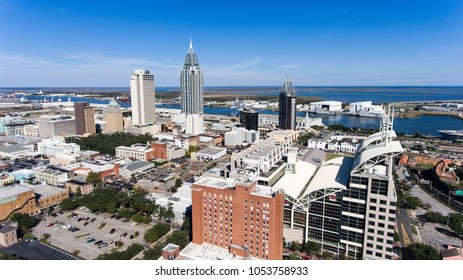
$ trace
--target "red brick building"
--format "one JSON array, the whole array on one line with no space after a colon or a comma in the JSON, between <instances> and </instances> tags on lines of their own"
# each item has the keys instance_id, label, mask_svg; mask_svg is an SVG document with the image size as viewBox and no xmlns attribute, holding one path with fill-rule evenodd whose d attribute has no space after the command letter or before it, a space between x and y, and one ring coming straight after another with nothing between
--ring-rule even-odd
<instances>
[{"instance_id":1,"label":"red brick building","mask_svg":"<svg viewBox=\"0 0 463 280\"><path fill-rule=\"evenodd\" d=\"M153 150L153 154L154 158L167 159L167 143L156 141L151 143L151 146Z\"/></svg>"},{"instance_id":2,"label":"red brick building","mask_svg":"<svg viewBox=\"0 0 463 280\"><path fill-rule=\"evenodd\" d=\"M277 260L282 259L283 249L283 213L284 193L281 189L259 186L253 181L242 179L231 183L221 179L204 177L192 186L192 217L193 243L198 244L208 243L220 247L228 249L230 253L246 258L251 256L255 258Z\"/></svg>"}]
</instances>

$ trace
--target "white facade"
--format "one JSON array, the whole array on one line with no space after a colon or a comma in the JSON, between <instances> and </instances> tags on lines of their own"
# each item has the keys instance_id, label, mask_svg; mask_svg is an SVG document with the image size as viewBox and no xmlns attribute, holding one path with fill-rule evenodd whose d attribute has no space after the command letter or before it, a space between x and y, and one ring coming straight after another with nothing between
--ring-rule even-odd
<instances>
[{"instance_id":1,"label":"white facade","mask_svg":"<svg viewBox=\"0 0 463 280\"><path fill-rule=\"evenodd\" d=\"M139 144L135 144L130 147L122 146L116 147L115 152L116 150L116 157L127 158L134 158L141 161L148 161L150 156L153 152L153 150L149 145Z\"/></svg>"},{"instance_id":2,"label":"white facade","mask_svg":"<svg viewBox=\"0 0 463 280\"><path fill-rule=\"evenodd\" d=\"M259 133L253 130L247 130L243 128L238 128L232 131L224 133L224 140L225 146L235 146L242 145L246 143L253 143L259 140Z\"/></svg>"},{"instance_id":3,"label":"white facade","mask_svg":"<svg viewBox=\"0 0 463 280\"><path fill-rule=\"evenodd\" d=\"M74 143L66 143L63 141L62 141L55 138L51 139L44 139L39 143L37 144L38 148L38 152L42 154L43 155L50 156L54 156L64 154L72 154L76 153L80 151L80 146Z\"/></svg>"},{"instance_id":4,"label":"white facade","mask_svg":"<svg viewBox=\"0 0 463 280\"><path fill-rule=\"evenodd\" d=\"M64 183L65 182L69 179L68 174L68 173L58 170L52 169L37 169L39 170L35 170L35 175L37 180L41 182L44 182L50 185L57 186Z\"/></svg>"},{"instance_id":5,"label":"white facade","mask_svg":"<svg viewBox=\"0 0 463 280\"><path fill-rule=\"evenodd\" d=\"M161 131L161 125L159 124L146 124L144 125L135 125L127 127L126 131L127 133L136 134L144 134L148 133L153 134L157 133Z\"/></svg>"},{"instance_id":6,"label":"white facade","mask_svg":"<svg viewBox=\"0 0 463 280\"><path fill-rule=\"evenodd\" d=\"M33 145L24 145L26 146L20 145L11 145L9 146L0 146L0 157L4 157L12 159L22 158L26 158L29 156L33 155L34 150L32 146Z\"/></svg>"},{"instance_id":7,"label":"white facade","mask_svg":"<svg viewBox=\"0 0 463 280\"><path fill-rule=\"evenodd\" d=\"M207 148L197 152L196 154L196 158L200 160L212 160L217 159L226 154L227 149L225 148L210 147L208 148Z\"/></svg>"},{"instance_id":8,"label":"white facade","mask_svg":"<svg viewBox=\"0 0 463 280\"><path fill-rule=\"evenodd\" d=\"M171 134L159 133L153 135L154 138L158 138L159 141L162 141L163 139L172 140L175 144L175 146L187 150L189 149L189 138L185 138L180 136L176 136Z\"/></svg>"},{"instance_id":9,"label":"white facade","mask_svg":"<svg viewBox=\"0 0 463 280\"><path fill-rule=\"evenodd\" d=\"M334 112L341 111L342 109L342 102L336 101L322 101L318 102L314 102L310 103L310 111L316 111L325 110L329 112Z\"/></svg>"},{"instance_id":10,"label":"white facade","mask_svg":"<svg viewBox=\"0 0 463 280\"><path fill-rule=\"evenodd\" d=\"M182 124L186 123L186 115L183 113L179 113L177 114L173 114L169 117L171 117L171 121L177 124Z\"/></svg>"},{"instance_id":11,"label":"white facade","mask_svg":"<svg viewBox=\"0 0 463 280\"><path fill-rule=\"evenodd\" d=\"M187 134L198 135L204 133L204 119L201 115L197 114L188 114L186 118L186 132Z\"/></svg>"},{"instance_id":12,"label":"white facade","mask_svg":"<svg viewBox=\"0 0 463 280\"><path fill-rule=\"evenodd\" d=\"M34 124L28 124L30 125L26 125L22 128L24 129L23 134L26 136L39 137L39 126Z\"/></svg>"},{"instance_id":13,"label":"white facade","mask_svg":"<svg viewBox=\"0 0 463 280\"><path fill-rule=\"evenodd\" d=\"M154 75L148 70L137 69L130 76L131 99L132 113L132 125L142 125L155 122L155 86Z\"/></svg>"},{"instance_id":14,"label":"white facade","mask_svg":"<svg viewBox=\"0 0 463 280\"><path fill-rule=\"evenodd\" d=\"M372 101L365 101L361 102L354 102L349 104L349 113L354 115L365 116L371 116L380 117L383 112L383 110L382 106L378 105L372 105Z\"/></svg>"},{"instance_id":15,"label":"white facade","mask_svg":"<svg viewBox=\"0 0 463 280\"><path fill-rule=\"evenodd\" d=\"M156 198L156 203L161 206L168 207L171 203L175 216L174 221L179 224L182 224L187 209L191 207L192 202L191 193L191 184L184 182L182 187L178 188L176 193L169 198L165 197L160 197Z\"/></svg>"},{"instance_id":16,"label":"white facade","mask_svg":"<svg viewBox=\"0 0 463 280\"><path fill-rule=\"evenodd\" d=\"M72 136L76 135L75 123L75 119L71 116L59 115L48 115L39 117L38 121L39 131L40 137L47 138L51 138L54 136Z\"/></svg>"}]
</instances>

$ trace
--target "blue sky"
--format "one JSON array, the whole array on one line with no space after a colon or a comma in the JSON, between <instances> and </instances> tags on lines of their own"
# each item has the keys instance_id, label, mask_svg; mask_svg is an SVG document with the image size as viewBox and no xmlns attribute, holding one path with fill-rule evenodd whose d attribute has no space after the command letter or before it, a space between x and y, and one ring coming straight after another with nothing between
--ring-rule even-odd
<instances>
[{"instance_id":1,"label":"blue sky","mask_svg":"<svg viewBox=\"0 0 463 280\"><path fill-rule=\"evenodd\" d=\"M0 0L0 87L76 86L129 87L129 73L138 68L149 69L155 74L157 86L178 86L181 67L188 49L190 35L204 74L205 86L282 85L288 74L296 86L336 86L447 85L452 86L463 85L463 1L456 0L436 1L421 0L393 1L159 1L76 1L54 0L46 1Z\"/></svg>"}]
</instances>

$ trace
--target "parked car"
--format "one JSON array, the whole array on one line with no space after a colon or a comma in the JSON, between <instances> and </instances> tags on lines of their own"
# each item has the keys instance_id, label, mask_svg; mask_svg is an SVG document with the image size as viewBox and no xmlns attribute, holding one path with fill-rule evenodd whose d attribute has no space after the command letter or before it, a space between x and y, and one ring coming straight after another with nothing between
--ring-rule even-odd
<instances>
[{"instance_id":1,"label":"parked car","mask_svg":"<svg viewBox=\"0 0 463 280\"><path fill-rule=\"evenodd\" d=\"M87 244L88 243L91 243L97 240L92 237L88 239L86 239Z\"/></svg>"},{"instance_id":2,"label":"parked car","mask_svg":"<svg viewBox=\"0 0 463 280\"><path fill-rule=\"evenodd\" d=\"M102 243L98 245L98 249L99 248L107 247L108 245L108 243Z\"/></svg>"},{"instance_id":3,"label":"parked car","mask_svg":"<svg viewBox=\"0 0 463 280\"><path fill-rule=\"evenodd\" d=\"M97 242L96 240L95 245L98 245L104 242L101 240L98 241Z\"/></svg>"},{"instance_id":4,"label":"parked car","mask_svg":"<svg viewBox=\"0 0 463 280\"><path fill-rule=\"evenodd\" d=\"M97 218L92 218L91 220L90 218L90 223L93 223L96 219Z\"/></svg>"},{"instance_id":5,"label":"parked car","mask_svg":"<svg viewBox=\"0 0 463 280\"><path fill-rule=\"evenodd\" d=\"M109 233L112 234L115 232L116 232L116 228L112 228Z\"/></svg>"},{"instance_id":6,"label":"parked car","mask_svg":"<svg viewBox=\"0 0 463 280\"><path fill-rule=\"evenodd\" d=\"M86 222L82 225L86 226L90 223L88 222Z\"/></svg>"},{"instance_id":7,"label":"parked car","mask_svg":"<svg viewBox=\"0 0 463 280\"><path fill-rule=\"evenodd\" d=\"M133 233L132 235L130 235L129 239L133 239L134 237Z\"/></svg>"},{"instance_id":8,"label":"parked car","mask_svg":"<svg viewBox=\"0 0 463 280\"><path fill-rule=\"evenodd\" d=\"M122 223L126 223L130 221L128 219L124 219L122 222Z\"/></svg>"},{"instance_id":9,"label":"parked car","mask_svg":"<svg viewBox=\"0 0 463 280\"><path fill-rule=\"evenodd\" d=\"M135 221L130 224L133 226L134 226L138 224L138 222L135 222Z\"/></svg>"},{"instance_id":10,"label":"parked car","mask_svg":"<svg viewBox=\"0 0 463 280\"><path fill-rule=\"evenodd\" d=\"M46 224L46 227L51 227L55 224L53 223L50 223Z\"/></svg>"},{"instance_id":11,"label":"parked car","mask_svg":"<svg viewBox=\"0 0 463 280\"><path fill-rule=\"evenodd\" d=\"M123 233L122 235L121 233L121 237L125 238L125 236L126 238L128 234L127 233Z\"/></svg>"}]
</instances>

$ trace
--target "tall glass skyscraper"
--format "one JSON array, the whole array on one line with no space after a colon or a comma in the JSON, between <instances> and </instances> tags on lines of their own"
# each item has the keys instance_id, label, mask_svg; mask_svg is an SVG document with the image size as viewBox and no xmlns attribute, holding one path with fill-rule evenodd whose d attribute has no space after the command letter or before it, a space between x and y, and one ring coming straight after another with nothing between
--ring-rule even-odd
<instances>
[{"instance_id":1,"label":"tall glass skyscraper","mask_svg":"<svg viewBox=\"0 0 463 280\"><path fill-rule=\"evenodd\" d=\"M296 130L296 93L293 86L291 82L288 78L285 82L282 90L279 95L279 128L283 130Z\"/></svg>"},{"instance_id":2,"label":"tall glass skyscraper","mask_svg":"<svg viewBox=\"0 0 463 280\"><path fill-rule=\"evenodd\" d=\"M181 92L181 112L187 114L201 114L204 112L203 99L203 77L201 69L199 66L199 62L197 57L193 50L192 43L190 39L190 45L189 50L186 56L183 68L181 72L180 82Z\"/></svg>"}]
</instances>

